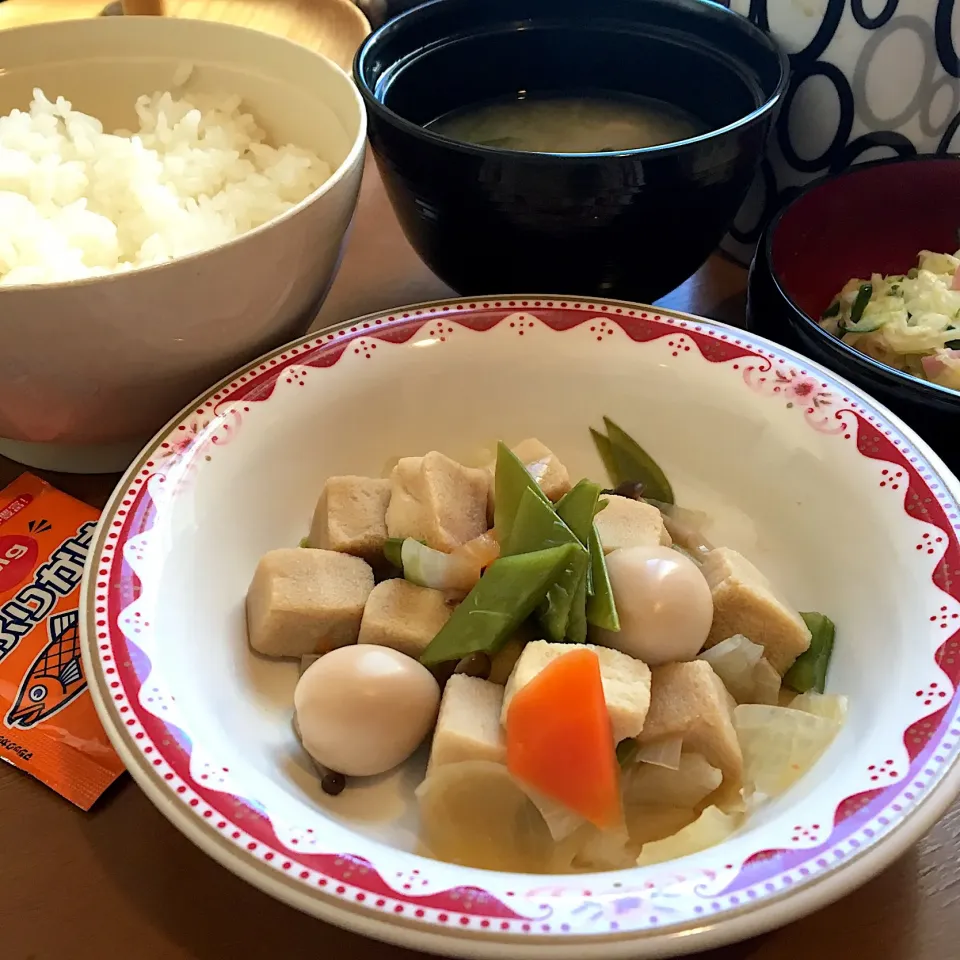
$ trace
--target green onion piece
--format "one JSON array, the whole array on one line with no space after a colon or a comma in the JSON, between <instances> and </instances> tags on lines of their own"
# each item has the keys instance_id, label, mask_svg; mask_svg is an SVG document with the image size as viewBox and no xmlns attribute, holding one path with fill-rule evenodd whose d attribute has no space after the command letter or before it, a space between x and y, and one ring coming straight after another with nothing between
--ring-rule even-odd
<instances>
[{"instance_id":1,"label":"green onion piece","mask_svg":"<svg viewBox=\"0 0 960 960\"><path fill-rule=\"evenodd\" d=\"M629 481L638 482L643 485L644 495L672 505L675 501L671 486L664 472L652 457L628 434L608 418L603 417L613 457L616 463L618 475L611 478L616 485Z\"/></svg>"},{"instance_id":2,"label":"green onion piece","mask_svg":"<svg viewBox=\"0 0 960 960\"><path fill-rule=\"evenodd\" d=\"M807 651L800 655L784 676L784 684L799 693L805 693L812 690L818 693L824 693L827 672L834 644L836 628L833 622L821 613L812 612L800 614L811 633L811 642Z\"/></svg>"},{"instance_id":3,"label":"green onion piece","mask_svg":"<svg viewBox=\"0 0 960 960\"><path fill-rule=\"evenodd\" d=\"M639 745L637 740L633 738L629 738L619 742L616 747L616 754L618 762L621 767L627 766L633 759L638 751Z\"/></svg>"},{"instance_id":4,"label":"green onion piece","mask_svg":"<svg viewBox=\"0 0 960 960\"><path fill-rule=\"evenodd\" d=\"M821 319L830 319L839 315L841 306L839 301L834 301L823 313Z\"/></svg>"},{"instance_id":5,"label":"green onion piece","mask_svg":"<svg viewBox=\"0 0 960 960\"><path fill-rule=\"evenodd\" d=\"M511 534L515 518L525 491L529 490L536 494L545 504L549 505L549 500L519 458L502 442L498 442L494 488L494 526L501 544L508 540Z\"/></svg>"},{"instance_id":6,"label":"green onion piece","mask_svg":"<svg viewBox=\"0 0 960 960\"><path fill-rule=\"evenodd\" d=\"M495 560L423 652L419 660L426 666L457 660L474 653L495 654L544 599L552 585L581 547L575 543L534 552L499 558Z\"/></svg>"},{"instance_id":7,"label":"green onion piece","mask_svg":"<svg viewBox=\"0 0 960 960\"><path fill-rule=\"evenodd\" d=\"M873 291L873 287L871 283L864 283L859 286L858 292L851 310L850 317L850 325L855 325L859 323L868 304L872 297Z\"/></svg>"},{"instance_id":8,"label":"green onion piece","mask_svg":"<svg viewBox=\"0 0 960 960\"><path fill-rule=\"evenodd\" d=\"M587 599L586 614L588 623L611 632L618 632L621 628L602 548L596 527L594 524L589 541L589 548L594 594Z\"/></svg>"},{"instance_id":9,"label":"green onion piece","mask_svg":"<svg viewBox=\"0 0 960 960\"><path fill-rule=\"evenodd\" d=\"M384 558L393 566L402 571L403 567L402 560L402 549L404 538L387 538L384 544L383 551Z\"/></svg>"}]
</instances>

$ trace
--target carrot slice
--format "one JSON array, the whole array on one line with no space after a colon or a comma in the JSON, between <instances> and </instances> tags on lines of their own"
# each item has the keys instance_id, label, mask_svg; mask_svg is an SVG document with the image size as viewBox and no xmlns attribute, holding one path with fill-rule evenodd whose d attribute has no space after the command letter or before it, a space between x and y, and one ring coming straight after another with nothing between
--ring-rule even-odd
<instances>
[{"instance_id":1,"label":"carrot slice","mask_svg":"<svg viewBox=\"0 0 960 960\"><path fill-rule=\"evenodd\" d=\"M599 661L594 651L575 648L553 661L513 697L508 710L506 726L508 771L522 783L568 808L602 829L613 828L622 822L618 766L611 734L611 725L602 687Z\"/></svg>"}]
</instances>

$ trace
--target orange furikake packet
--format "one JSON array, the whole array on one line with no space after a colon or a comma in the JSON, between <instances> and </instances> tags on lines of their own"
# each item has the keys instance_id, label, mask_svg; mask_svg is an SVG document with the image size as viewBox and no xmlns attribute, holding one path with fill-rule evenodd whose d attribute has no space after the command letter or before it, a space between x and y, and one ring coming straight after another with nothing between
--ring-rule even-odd
<instances>
[{"instance_id":1,"label":"orange furikake packet","mask_svg":"<svg viewBox=\"0 0 960 960\"><path fill-rule=\"evenodd\" d=\"M78 603L82 573L99 512L59 491L33 475L23 474L0 493L0 757L34 776L86 811L124 769L102 728L89 695L80 654Z\"/></svg>"}]
</instances>

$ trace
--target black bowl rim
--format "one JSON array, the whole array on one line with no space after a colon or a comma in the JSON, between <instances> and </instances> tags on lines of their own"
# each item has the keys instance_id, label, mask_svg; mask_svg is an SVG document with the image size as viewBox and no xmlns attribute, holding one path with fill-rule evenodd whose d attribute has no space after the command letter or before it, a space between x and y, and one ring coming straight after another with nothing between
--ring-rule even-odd
<instances>
[{"instance_id":1,"label":"black bowl rim","mask_svg":"<svg viewBox=\"0 0 960 960\"><path fill-rule=\"evenodd\" d=\"M960 156L952 154L918 154L908 157L884 158L857 164L836 174L828 174L809 183L778 212L768 225L760 242L766 262L765 267L780 297L784 300L791 311L821 341L828 352L834 352L865 374L903 381L903 385L921 392L930 391L929 399L939 407L960 407L960 391L937 384L876 360L857 350L822 328L818 322L798 306L781 281L773 261L773 240L779 225L786 214L797 202L826 184L851 176L872 168L897 164L908 165L939 161L954 162L960 168Z\"/></svg>"},{"instance_id":2,"label":"black bowl rim","mask_svg":"<svg viewBox=\"0 0 960 960\"><path fill-rule=\"evenodd\" d=\"M694 11L698 8L708 8L712 15L737 17L749 35L776 55L780 65L780 77L774 90L766 100L747 114L724 126L681 141L629 150L586 153L562 153L512 150L466 143L440 135L406 119L379 100L362 76L362 64L372 48L384 37L410 22L426 18L436 5L456 0L429 0L399 15L368 35L355 54L352 72L357 87L368 108L396 127L422 140L463 154L481 157L497 157L521 162L542 161L576 164L611 158L646 158L672 155L713 140L736 130L748 127L776 108L785 95L790 77L790 59L779 43L745 17L714 0L666 0Z\"/></svg>"}]
</instances>

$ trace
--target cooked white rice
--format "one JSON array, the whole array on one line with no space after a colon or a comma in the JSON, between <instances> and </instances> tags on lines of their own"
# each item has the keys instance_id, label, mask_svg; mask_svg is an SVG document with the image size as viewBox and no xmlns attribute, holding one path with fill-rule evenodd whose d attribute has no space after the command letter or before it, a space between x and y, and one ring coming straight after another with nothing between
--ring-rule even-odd
<instances>
[{"instance_id":1,"label":"cooked white rice","mask_svg":"<svg viewBox=\"0 0 960 960\"><path fill-rule=\"evenodd\" d=\"M42 284L113 273L162 262L210 248L255 228L300 202L330 177L330 166L310 151L291 145L271 147L253 117L242 111L239 97L176 96L168 91L140 97L136 102L139 130L105 134L98 119L73 110L70 102L60 97L53 103L37 88L29 112L16 110L0 119L0 285Z\"/></svg>"}]
</instances>

